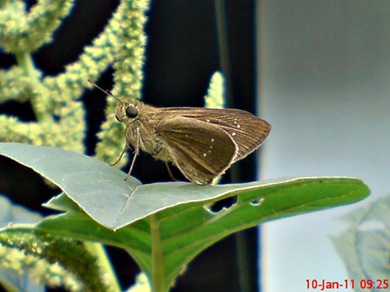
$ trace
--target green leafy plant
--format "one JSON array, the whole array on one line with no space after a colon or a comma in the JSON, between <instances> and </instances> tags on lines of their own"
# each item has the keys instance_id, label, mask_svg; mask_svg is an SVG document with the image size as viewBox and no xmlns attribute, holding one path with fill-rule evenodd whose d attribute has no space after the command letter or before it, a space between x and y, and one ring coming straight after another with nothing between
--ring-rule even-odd
<instances>
[{"instance_id":1,"label":"green leafy plant","mask_svg":"<svg viewBox=\"0 0 390 292\"><path fill-rule=\"evenodd\" d=\"M133 257L146 274L154 291L166 291L189 262L204 249L230 234L256 225L262 222L354 202L368 195L368 188L359 180L351 178L336 178L323 177L301 178L287 180L211 186L199 186L189 183L159 183L143 185L135 179L124 180L124 173L104 163L76 153L55 148L13 143L0 143L0 154L8 157L31 168L60 187L65 192L48 202L46 206L66 212L59 215L47 217L35 225L27 226L15 226L3 230L3 243L8 243L7 237L16 232L43 232L48 235L102 243L123 248ZM229 208L216 213L211 211L210 205L219 200L237 195L237 202Z\"/></svg>"},{"instance_id":2,"label":"green leafy plant","mask_svg":"<svg viewBox=\"0 0 390 292\"><path fill-rule=\"evenodd\" d=\"M101 244L116 246L123 249L134 258L146 276L139 278L138 287L150 287L154 291L166 291L193 258L212 244L233 233L267 221L355 202L367 196L369 191L366 185L358 179L341 177L322 177L300 178L242 184L203 186L175 182L144 185L132 177L125 181L123 172L104 163L114 161L124 146L123 125L111 118L116 101L109 98L106 113L106 119L101 128L95 158L84 156L85 112L79 98L85 89L91 87L87 79L96 80L108 66L113 66L115 86L112 92L119 98L141 98L142 70L146 37L144 33L145 13L149 4L146 0L122 0L101 34L83 52L75 62L66 66L63 73L56 76L45 76L34 64L32 53L51 41L53 32L70 12L74 4L73 0L51 1L40 0L28 11L24 2L1 0L0 5L0 43L4 52L16 55L17 64L9 69L0 71L0 102L11 100L30 103L36 116L36 122L24 122L6 115L0 115L0 140L13 143L0 143L0 154L29 167L59 187L63 192L45 205L63 213L39 219L29 224L7 224L18 221L11 218L4 222L0 234L0 266L20 274L25 270L33 271L36 278L53 286L61 284L72 290L119 291L120 287ZM207 101L214 106L222 105L222 79L217 74L211 83ZM218 200L236 196L236 204L214 213L210 207ZM0 281L10 290L20 288L14 281L2 277ZM18 256L10 257L11 252Z\"/></svg>"}]
</instances>

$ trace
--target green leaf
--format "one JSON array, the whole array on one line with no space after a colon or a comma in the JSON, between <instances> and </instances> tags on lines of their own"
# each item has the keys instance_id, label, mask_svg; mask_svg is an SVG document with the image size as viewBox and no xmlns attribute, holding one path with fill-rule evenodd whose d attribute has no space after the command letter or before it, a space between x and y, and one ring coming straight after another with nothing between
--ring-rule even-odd
<instances>
[{"instance_id":1,"label":"green leaf","mask_svg":"<svg viewBox=\"0 0 390 292\"><path fill-rule=\"evenodd\" d=\"M188 263L204 249L230 234L270 220L352 203L365 198L369 193L368 187L359 179L344 177L316 177L289 179L273 181L211 186L200 186L189 183L159 183L142 185L134 178L124 181L125 173L103 163L79 154L50 147L41 147L12 143L0 143L0 153L33 169L59 186L74 203L69 202L63 194L48 202L48 206L61 210L67 210L67 213L50 217L38 224L36 228L54 235L68 236L76 239L96 241L123 248L133 257L148 276L156 291L167 289ZM235 204L218 212L212 212L209 207L216 201L237 195L237 200ZM91 217L86 216L83 211Z\"/></svg>"},{"instance_id":2,"label":"green leaf","mask_svg":"<svg viewBox=\"0 0 390 292\"><path fill-rule=\"evenodd\" d=\"M375 281L374 286L381 290L386 290L390 288L383 286L387 284L378 282L389 278L390 270L389 264L390 244L390 195L343 216L341 220L348 225L346 229L337 235L332 237L332 241L345 265L350 279L371 279ZM366 289L360 289L358 282L357 284L357 291L366 291Z\"/></svg>"},{"instance_id":3,"label":"green leaf","mask_svg":"<svg viewBox=\"0 0 390 292\"><path fill-rule=\"evenodd\" d=\"M90 216L103 225L114 229L117 225L116 214L120 214L133 190L140 185L139 181L131 177L125 181L125 174L118 169L105 163L77 153L52 147L31 145L18 143L0 143L0 154L8 157L32 169L57 185L76 203Z\"/></svg>"},{"instance_id":4,"label":"green leaf","mask_svg":"<svg viewBox=\"0 0 390 292\"><path fill-rule=\"evenodd\" d=\"M0 143L0 154L8 157L31 168L60 187L78 206L99 223L111 229L117 229L165 209L191 203L213 201L240 194L248 202L259 200L271 192L277 192L272 196L275 200L282 195L277 204L291 207L296 204L294 212L306 212L313 209L324 208L354 201L362 198L362 194L355 191L364 186L361 181L349 178L303 178L280 181L273 181L211 186L200 186L189 183L176 182L172 183L159 183L144 185L132 177L125 181L125 174L119 170L104 163L81 154L52 147L31 145L16 143ZM288 213L272 214L277 217L290 215ZM364 187L363 198L369 191ZM322 190L317 196L311 195L318 192L317 188ZM280 191L285 189L284 193L280 195ZM293 195L286 194L298 192ZM337 197L337 202L332 200Z\"/></svg>"}]
</instances>

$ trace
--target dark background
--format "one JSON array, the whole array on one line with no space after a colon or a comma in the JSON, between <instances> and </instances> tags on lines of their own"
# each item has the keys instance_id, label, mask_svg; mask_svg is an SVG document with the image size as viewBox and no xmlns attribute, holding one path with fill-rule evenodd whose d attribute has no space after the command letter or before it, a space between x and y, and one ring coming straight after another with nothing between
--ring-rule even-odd
<instances>
[{"instance_id":1,"label":"dark background","mask_svg":"<svg viewBox=\"0 0 390 292\"><path fill-rule=\"evenodd\" d=\"M215 2L208 0L187 1L183 0L152 1L148 16L146 31L148 37L144 73L143 102L156 106L203 106L203 97L207 92L208 84L213 73L221 68L216 21ZM247 291L258 291L257 282L257 255L257 230L253 228L238 235L233 235L214 245L197 257L189 266L185 274L179 278L173 291L240 291L239 272L243 267L239 265L239 256L237 252L237 242L244 243L248 250L249 270L244 275L248 281ZM242 109L255 113L255 0L225 0L225 16L227 24L230 75L228 87L233 98L229 100L228 106ZM64 66L77 60L85 45L90 44L106 24L119 2L108 0L102 1L85 0L77 1L71 15L65 19L62 25L55 33L54 42L45 46L33 55L36 66L46 74L55 76L63 71ZM40 205L59 192L46 186L39 176L6 159L0 158L0 169L8 169L7 174L3 172L0 179L0 192L10 197L12 201L45 214L49 212ZM88 134L85 142L87 146L87 154L93 155L97 139L95 135L102 121L106 96L95 90L86 92L83 98L87 110ZM147 155L140 155L132 174L144 183L170 180L164 164L156 161ZM138 269L134 262L120 250L108 248L111 257L123 287L127 288L133 281ZM255 155L251 155L236 166L233 172L238 176L225 175L223 183L235 181L243 182L255 180ZM26 121L34 121L34 115L29 104L20 105L12 102L0 105L0 112L15 115ZM112 70L108 69L97 83L102 87L112 89ZM12 55L0 54L0 64L2 68L9 68L15 61ZM21 177L23 181L22 188L20 183Z\"/></svg>"}]
</instances>

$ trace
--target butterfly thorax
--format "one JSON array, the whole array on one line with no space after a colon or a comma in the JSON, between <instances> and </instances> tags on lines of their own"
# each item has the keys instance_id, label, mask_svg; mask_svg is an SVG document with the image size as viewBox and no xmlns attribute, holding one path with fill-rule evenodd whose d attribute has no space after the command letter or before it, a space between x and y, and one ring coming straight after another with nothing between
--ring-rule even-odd
<instances>
[{"instance_id":1,"label":"butterfly thorax","mask_svg":"<svg viewBox=\"0 0 390 292\"><path fill-rule=\"evenodd\" d=\"M156 132L156 126L161 119L156 117L160 111L159 109L145 104L134 99L124 101L120 101L116 108L115 115L118 121L123 122L126 126L126 132L127 142L132 149L140 149L144 152L150 154L157 159L164 161L172 161L165 149L165 145L163 140L161 140Z\"/></svg>"}]
</instances>

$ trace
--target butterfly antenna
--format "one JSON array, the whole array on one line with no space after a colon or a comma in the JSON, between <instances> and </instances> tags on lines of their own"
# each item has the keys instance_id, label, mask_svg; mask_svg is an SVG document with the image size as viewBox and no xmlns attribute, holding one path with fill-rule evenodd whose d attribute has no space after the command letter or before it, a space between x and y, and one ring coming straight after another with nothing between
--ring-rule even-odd
<instances>
[{"instance_id":1,"label":"butterfly antenna","mask_svg":"<svg viewBox=\"0 0 390 292\"><path fill-rule=\"evenodd\" d=\"M96 83L89 79L87 79L88 81L89 82L97 88L107 95L112 97L118 100L119 102L119 99L113 95L110 91L104 89L97 85Z\"/></svg>"}]
</instances>

